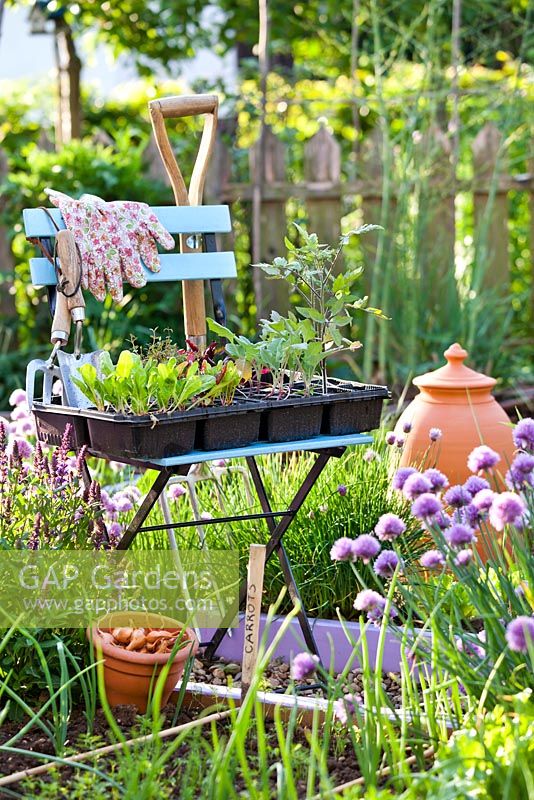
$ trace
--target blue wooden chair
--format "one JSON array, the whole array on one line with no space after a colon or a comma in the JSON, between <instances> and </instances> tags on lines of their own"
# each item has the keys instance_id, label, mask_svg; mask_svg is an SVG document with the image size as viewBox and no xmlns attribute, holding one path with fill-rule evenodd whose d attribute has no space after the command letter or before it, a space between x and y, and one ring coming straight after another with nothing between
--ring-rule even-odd
<instances>
[{"instance_id":1,"label":"blue wooden chair","mask_svg":"<svg viewBox=\"0 0 534 800\"><path fill-rule=\"evenodd\" d=\"M245 459L261 506L261 512L231 515L202 521L203 525L265 519L270 535L266 550L267 561L275 552L279 557L286 585L292 599L300 604L299 619L305 642L311 652L318 653L312 630L306 614L282 539L331 457L340 457L348 447L370 444L373 437L364 433L344 436L319 436L312 439L279 443L260 443L243 447L214 451L194 451L182 456L145 460L121 459L124 463L155 470L158 474L118 545L119 549L127 549L137 535L143 532L178 528L198 525L195 519L158 525L143 525L173 474L186 472L191 465L222 459ZM234 252L217 252L216 235L232 231L228 206L181 205L173 207L154 207L153 211L171 234L179 234L182 253L161 255L161 272L155 273L146 270L147 283L183 281L186 290L190 281L198 287L200 281L208 281L210 285L214 319L225 325L226 317L222 280L237 277ZM314 453L316 457L302 484L284 510L273 510L262 479L257 459L266 454L304 452ZM43 209L26 209L23 213L26 236L35 241L48 256L53 252L52 242L57 230ZM34 285L47 287L51 309L55 305L56 273L49 256L30 259L31 279ZM206 656L212 657L223 638L232 620L225 620L206 647ZM151 112L158 122L163 103L163 116L186 116L176 112L178 98L174 98L167 108L162 100ZM195 107L199 113L208 114L207 141L213 139L213 127L209 128L209 113L215 108L212 97ZM185 186L179 174L181 182L173 181L177 202L184 201ZM59 210L50 208L49 212L60 229L65 227ZM202 193L203 177L198 170L195 188L197 203ZM240 603L245 602L246 584L240 588ZM170 157L163 140L162 156ZM209 146L204 146L204 161L209 154ZM196 177L194 169L190 190ZM192 105L182 107L187 111ZM86 480L90 479L86 469ZM173 321L165 320L166 325Z\"/></svg>"}]
</instances>

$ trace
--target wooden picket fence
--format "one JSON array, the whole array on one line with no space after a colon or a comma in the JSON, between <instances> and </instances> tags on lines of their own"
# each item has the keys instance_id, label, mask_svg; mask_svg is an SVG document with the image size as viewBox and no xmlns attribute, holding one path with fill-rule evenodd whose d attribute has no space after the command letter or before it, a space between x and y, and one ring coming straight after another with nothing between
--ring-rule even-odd
<instances>
[{"instance_id":1,"label":"wooden picket fence","mask_svg":"<svg viewBox=\"0 0 534 800\"><path fill-rule=\"evenodd\" d=\"M231 150L223 125L223 134L219 136L213 157L207 189L207 202L236 203L244 204L251 228L254 187L261 186L261 220L259 230L261 259L268 261L284 253L284 239L288 226L288 201L293 198L305 203L308 230L315 231L323 242L335 243L340 233L340 219L352 209L359 206L364 223L380 223L382 216L384 187L388 184L388 202L394 210L398 189L393 178L390 182L384 180L381 132L375 128L358 152L357 180L343 180L340 144L324 125L304 145L304 181L290 182L287 177L288 154L286 145L267 127L264 142L264 169L259 181L256 171L257 147L249 152L249 181L234 182ZM489 286L506 288L509 282L508 225L508 193L513 190L529 192L532 222L534 226L534 211L532 202L533 174L508 175L501 147L502 135L494 124L488 123L481 128L472 142L473 179L469 181L456 180L449 137L436 127L422 137L419 146L424 178L431 207L425 208L426 218L423 235L429 246L420 248L420 252L427 252L438 280L434 284L440 286L439 276L454 276L456 239L455 218L455 200L459 192L471 192L473 198L475 238L479 237L486 263L484 281ZM287 289L279 282L263 281L255 286L259 313L268 313L271 308L284 309L288 303ZM376 255L377 235L365 236L366 262L371 265Z\"/></svg>"}]
</instances>

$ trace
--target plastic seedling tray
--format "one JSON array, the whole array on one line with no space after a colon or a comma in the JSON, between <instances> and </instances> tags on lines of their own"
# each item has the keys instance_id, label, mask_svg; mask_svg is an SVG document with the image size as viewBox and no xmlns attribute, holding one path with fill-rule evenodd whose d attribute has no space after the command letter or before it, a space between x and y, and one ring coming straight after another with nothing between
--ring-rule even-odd
<instances>
[{"instance_id":1,"label":"plastic seedling tray","mask_svg":"<svg viewBox=\"0 0 534 800\"><path fill-rule=\"evenodd\" d=\"M329 380L329 395L323 395L326 401L323 414L322 433L328 435L345 435L369 431L378 428L380 423L383 401L391 396L386 386L363 385L351 382L334 381Z\"/></svg>"},{"instance_id":2,"label":"plastic seedling tray","mask_svg":"<svg viewBox=\"0 0 534 800\"><path fill-rule=\"evenodd\" d=\"M55 405L46 405L35 402L32 408L35 417L37 436L38 440L47 445L54 446L60 446L67 424L71 423L72 429L72 446L78 450L85 445L89 447L90 441L87 422L81 413L80 409L67 407L59 404Z\"/></svg>"},{"instance_id":3,"label":"plastic seedling tray","mask_svg":"<svg viewBox=\"0 0 534 800\"><path fill-rule=\"evenodd\" d=\"M210 407L205 409L205 416L197 421L196 448L203 450L218 450L244 446L256 443L259 438L262 406L258 401L236 401L232 405L220 407Z\"/></svg>"}]
</instances>

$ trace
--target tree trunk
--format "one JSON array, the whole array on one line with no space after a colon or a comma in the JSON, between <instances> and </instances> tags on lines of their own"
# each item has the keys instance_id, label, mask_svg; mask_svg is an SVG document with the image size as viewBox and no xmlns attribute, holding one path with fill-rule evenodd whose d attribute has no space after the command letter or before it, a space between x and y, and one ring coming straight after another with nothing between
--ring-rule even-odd
<instances>
[{"instance_id":1,"label":"tree trunk","mask_svg":"<svg viewBox=\"0 0 534 800\"><path fill-rule=\"evenodd\" d=\"M56 149L75 138L79 138L81 134L81 109L80 86L81 61L77 54L71 28L62 19L58 19L56 23L55 36L55 45L57 69L58 101L56 127Z\"/></svg>"}]
</instances>

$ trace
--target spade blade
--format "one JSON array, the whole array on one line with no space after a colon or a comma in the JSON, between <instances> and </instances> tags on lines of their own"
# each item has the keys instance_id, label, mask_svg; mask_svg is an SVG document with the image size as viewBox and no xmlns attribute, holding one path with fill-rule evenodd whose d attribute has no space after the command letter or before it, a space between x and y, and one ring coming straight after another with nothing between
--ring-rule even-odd
<instances>
[{"instance_id":1,"label":"spade blade","mask_svg":"<svg viewBox=\"0 0 534 800\"><path fill-rule=\"evenodd\" d=\"M100 357L104 351L100 350L77 356L73 354L66 353L60 350L57 355L60 372L63 385L64 401L69 407L85 409L91 407L91 402L72 381L72 377L78 377L78 372L81 367L86 364L92 364L98 371Z\"/></svg>"}]
</instances>

